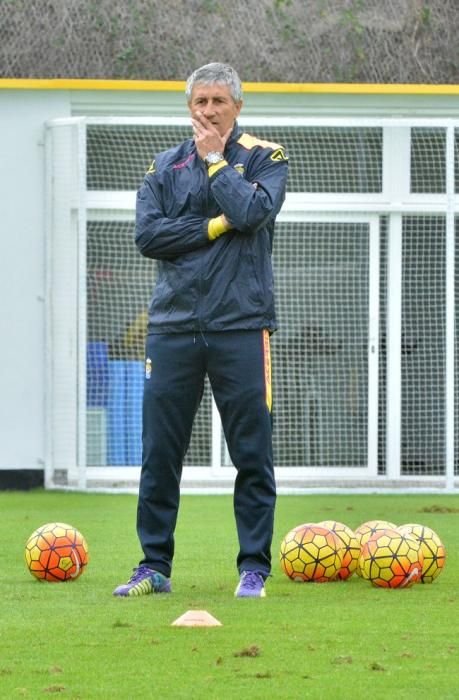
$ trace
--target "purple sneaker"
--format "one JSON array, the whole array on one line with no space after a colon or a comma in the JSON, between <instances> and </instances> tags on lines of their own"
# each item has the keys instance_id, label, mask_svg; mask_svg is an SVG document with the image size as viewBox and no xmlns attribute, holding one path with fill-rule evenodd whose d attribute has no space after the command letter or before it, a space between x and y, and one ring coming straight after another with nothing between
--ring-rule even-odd
<instances>
[{"instance_id":1,"label":"purple sneaker","mask_svg":"<svg viewBox=\"0 0 459 700\"><path fill-rule=\"evenodd\" d=\"M235 596L240 598L245 597L266 597L266 593L264 583L264 578L259 572L253 571L242 571L240 577L240 581L235 591Z\"/></svg>"},{"instance_id":2,"label":"purple sneaker","mask_svg":"<svg viewBox=\"0 0 459 700\"><path fill-rule=\"evenodd\" d=\"M113 591L113 595L125 597L132 596L139 596L154 593L171 593L171 584L170 579L158 572L143 565L141 565L133 570L133 574L127 583L119 586Z\"/></svg>"}]
</instances>

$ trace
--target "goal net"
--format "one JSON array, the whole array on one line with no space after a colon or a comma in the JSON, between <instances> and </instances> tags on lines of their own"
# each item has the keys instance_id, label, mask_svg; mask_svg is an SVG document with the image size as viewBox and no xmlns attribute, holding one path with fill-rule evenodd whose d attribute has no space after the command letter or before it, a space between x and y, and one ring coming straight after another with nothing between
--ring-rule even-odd
<instances>
[{"instance_id":1,"label":"goal net","mask_svg":"<svg viewBox=\"0 0 459 700\"><path fill-rule=\"evenodd\" d=\"M287 198L276 227L273 259L279 329L272 338L274 399L274 448L277 479L283 486L367 484L452 485L458 473L458 446L455 320L457 289L455 270L459 126L450 120L330 119L246 119L240 125L261 138L285 144L290 160ZM47 127L49 239L48 272L49 307L48 328L48 485L63 483L81 485L136 484L141 457L141 412L146 314L156 277L156 263L139 255L134 245L135 192L155 154L190 136L186 119L126 119L81 118L51 121ZM185 463L184 478L191 483L223 484L234 475L207 384Z\"/></svg>"}]
</instances>

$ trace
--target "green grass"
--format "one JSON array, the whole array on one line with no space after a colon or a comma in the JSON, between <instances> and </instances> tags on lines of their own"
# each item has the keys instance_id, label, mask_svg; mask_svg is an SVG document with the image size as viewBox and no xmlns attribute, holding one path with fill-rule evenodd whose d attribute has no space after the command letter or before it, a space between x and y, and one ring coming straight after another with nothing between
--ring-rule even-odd
<instances>
[{"instance_id":1,"label":"green grass","mask_svg":"<svg viewBox=\"0 0 459 700\"><path fill-rule=\"evenodd\" d=\"M0 494L1 599L0 698L47 697L56 693L68 698L122 698L253 699L280 698L287 700L314 698L346 700L426 697L436 699L458 698L459 681L459 495L324 495L279 497L273 550L273 576L267 583L267 599L242 600L232 597L237 580L234 562L237 548L231 496L183 496L177 531L172 595L118 600L111 595L113 588L127 578L140 555L134 527L136 500L135 496L40 492ZM402 590L377 589L355 576L348 581L325 584L293 584L280 570L277 557L280 541L285 533L300 522L337 519L354 528L368 519L389 519L399 524L418 521L435 529L447 547L446 569L432 585L418 585ZM89 545L91 559L86 573L75 582L55 584L35 581L26 570L23 558L24 542L36 527L54 519L69 522L82 531ZM173 628L170 623L189 609L205 609L224 624L215 628Z\"/></svg>"}]
</instances>

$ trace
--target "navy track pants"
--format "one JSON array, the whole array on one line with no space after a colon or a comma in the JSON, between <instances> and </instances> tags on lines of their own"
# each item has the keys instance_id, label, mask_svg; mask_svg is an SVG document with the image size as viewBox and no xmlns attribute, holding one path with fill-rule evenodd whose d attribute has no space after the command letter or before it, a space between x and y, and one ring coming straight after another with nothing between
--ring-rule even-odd
<instances>
[{"instance_id":1,"label":"navy track pants","mask_svg":"<svg viewBox=\"0 0 459 700\"><path fill-rule=\"evenodd\" d=\"M137 530L144 556L142 563L170 577L174 548L174 535L179 505L182 463L190 441L193 422L202 397L205 377L207 373L220 415L231 459L237 470L234 492L234 511L239 542L237 561L238 570L257 570L268 576L271 569L271 549L276 491L273 470L269 340L268 331L249 330L199 333L155 334L147 337L143 410L143 455L137 514Z\"/></svg>"}]
</instances>

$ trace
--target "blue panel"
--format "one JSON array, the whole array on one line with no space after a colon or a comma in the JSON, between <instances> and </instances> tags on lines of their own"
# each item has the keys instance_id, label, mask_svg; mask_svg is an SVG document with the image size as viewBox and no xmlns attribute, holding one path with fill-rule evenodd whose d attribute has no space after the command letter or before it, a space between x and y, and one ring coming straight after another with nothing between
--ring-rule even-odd
<instances>
[{"instance_id":1,"label":"blue panel","mask_svg":"<svg viewBox=\"0 0 459 700\"><path fill-rule=\"evenodd\" d=\"M127 459L126 464L131 465L140 466L142 461L142 407L144 376L144 365L143 361L132 360L125 362L126 366L126 412L125 416L126 422L126 455Z\"/></svg>"},{"instance_id":2,"label":"blue panel","mask_svg":"<svg viewBox=\"0 0 459 700\"><path fill-rule=\"evenodd\" d=\"M89 342L87 345L87 354L86 369L87 375L86 379L87 385L87 408L106 408L108 403L109 383L108 360L108 347L106 342Z\"/></svg>"},{"instance_id":3,"label":"blue panel","mask_svg":"<svg viewBox=\"0 0 459 700\"><path fill-rule=\"evenodd\" d=\"M126 361L116 360L108 361L109 388L108 395L107 446L107 461L109 465L127 465L126 440L126 370Z\"/></svg>"}]
</instances>

